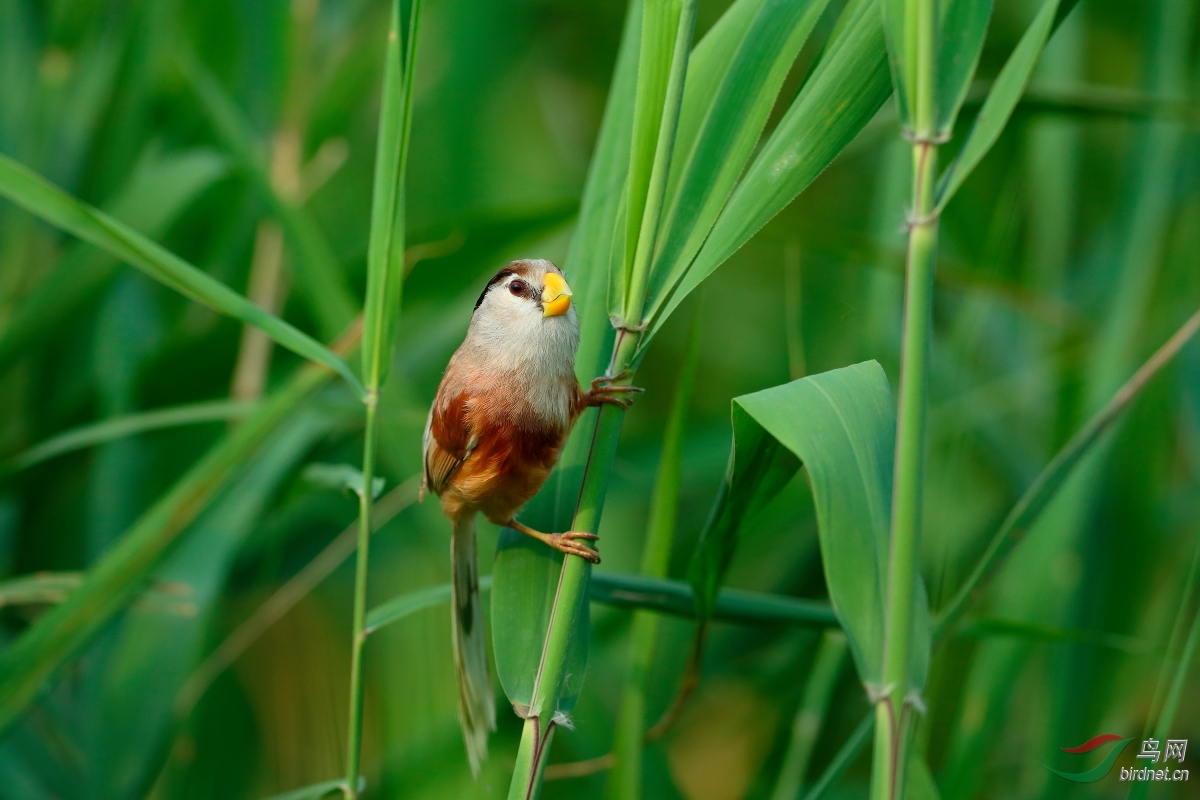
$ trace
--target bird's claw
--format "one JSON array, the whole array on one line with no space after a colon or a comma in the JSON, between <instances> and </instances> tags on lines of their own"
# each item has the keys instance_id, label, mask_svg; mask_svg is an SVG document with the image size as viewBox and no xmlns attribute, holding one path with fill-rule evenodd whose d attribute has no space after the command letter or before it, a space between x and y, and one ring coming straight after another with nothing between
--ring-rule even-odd
<instances>
[{"instance_id":1,"label":"bird's claw","mask_svg":"<svg viewBox=\"0 0 1200 800\"><path fill-rule=\"evenodd\" d=\"M595 533L569 531L564 533L549 534L546 541L550 546L567 554L580 556L594 564L600 564L600 557L597 551L577 540L585 540L593 541L599 538Z\"/></svg>"},{"instance_id":2,"label":"bird's claw","mask_svg":"<svg viewBox=\"0 0 1200 800\"><path fill-rule=\"evenodd\" d=\"M591 382L591 390L586 394L589 405L612 404L621 406L623 408L629 408L633 401L631 397L624 397L620 396L645 392L643 388L629 385L610 385L615 381L628 377L629 373L627 370L615 375L607 375L595 378Z\"/></svg>"}]
</instances>

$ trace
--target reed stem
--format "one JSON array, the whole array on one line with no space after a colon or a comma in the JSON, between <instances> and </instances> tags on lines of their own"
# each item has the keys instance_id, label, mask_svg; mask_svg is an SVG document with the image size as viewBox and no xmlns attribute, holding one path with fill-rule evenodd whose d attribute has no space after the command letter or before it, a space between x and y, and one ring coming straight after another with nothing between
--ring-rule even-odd
<instances>
[{"instance_id":1,"label":"reed stem","mask_svg":"<svg viewBox=\"0 0 1200 800\"><path fill-rule=\"evenodd\" d=\"M932 322L932 293L938 231L935 198L938 135L935 115L936 11L934 0L910 0L905 11L909 28L915 32L915 94L912 142L912 201L908 229L905 300L893 488L892 518L886 605L883 681L877 696L875 748L871 795L874 800L894 800L902 796L910 718L908 701L914 605L918 575L927 401L928 363Z\"/></svg>"},{"instance_id":2,"label":"reed stem","mask_svg":"<svg viewBox=\"0 0 1200 800\"><path fill-rule=\"evenodd\" d=\"M543 651L542 660L532 693L532 699L525 722L509 793L509 800L535 800L539 795L566 669L568 648L579 627L579 616L586 600L591 563L580 557L568 555L564 560ZM595 533L598 529L610 474L624 417L624 408L606 404L600 408L596 420L578 502L571 530ZM640 335L637 331L619 330L615 344L609 374L622 376L613 385L631 385L633 377L631 365Z\"/></svg>"},{"instance_id":3,"label":"reed stem","mask_svg":"<svg viewBox=\"0 0 1200 800\"><path fill-rule=\"evenodd\" d=\"M366 640L365 629L372 500L371 490L375 461L376 439L377 392L372 388L366 402L366 417L362 472L362 484L359 490L359 517L352 631L350 706L347 751L347 773L345 789L346 796L352 800L358 796L365 691L363 661L363 648Z\"/></svg>"}]
</instances>

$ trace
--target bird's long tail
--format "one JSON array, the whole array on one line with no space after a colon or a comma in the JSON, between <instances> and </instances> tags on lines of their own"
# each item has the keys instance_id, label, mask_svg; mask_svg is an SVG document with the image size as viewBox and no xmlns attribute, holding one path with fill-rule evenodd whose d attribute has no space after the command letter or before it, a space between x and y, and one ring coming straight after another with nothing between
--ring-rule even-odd
<instances>
[{"instance_id":1,"label":"bird's long tail","mask_svg":"<svg viewBox=\"0 0 1200 800\"><path fill-rule=\"evenodd\" d=\"M478 775L482 764L487 758L488 733L496 728L495 704L488 667L482 609L480 602L474 514L465 513L455 520L451 543L452 559L452 611L453 647L459 690L459 717L472 774Z\"/></svg>"}]
</instances>

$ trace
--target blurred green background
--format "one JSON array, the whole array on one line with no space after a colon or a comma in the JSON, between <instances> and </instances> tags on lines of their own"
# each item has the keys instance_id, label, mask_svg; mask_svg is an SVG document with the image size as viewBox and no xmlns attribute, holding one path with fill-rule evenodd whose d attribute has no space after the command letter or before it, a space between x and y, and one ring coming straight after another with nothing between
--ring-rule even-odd
<instances>
[{"instance_id":1,"label":"blurred green background","mask_svg":"<svg viewBox=\"0 0 1200 800\"><path fill-rule=\"evenodd\" d=\"M1200 302L1196 11L1188 0L1086 0L1052 41L1018 116L944 216L936 302L924 572L935 610L955 591L1007 509L1070 435ZM317 336L329 334L287 290L300 247L263 184L295 205L361 297L387 6L382 0L0 0L0 151L131 225ZM154 586L89 645L0 744L0 798L258 798L342 774L353 572L349 560L232 652L226 638L354 522L357 504L307 467L359 461L361 408L344 389L332 386L287 420L158 572ZM1149 388L1119 432L1024 544L970 624L934 661L921 737L944 798L1115 797L1128 793L1112 776L1098 784L1068 785L1042 766L1077 769L1056 751L1106 731L1139 738L1149 720L1200 535L1200 349L1193 346ZM625 5L614 0L429 0L422 25L408 188L410 258L395 366L382 400L381 468L390 490L417 474L426 408L485 280L512 257L564 259L618 44ZM701 315L700 378L688 422L680 519L671 575L682 577L727 459L731 397L873 357L896 379L907 158L890 104L820 179L725 265L657 338L637 378L648 389L628 416L602 530L605 570L637 571L664 422L694 313ZM253 399L291 373L299 358L243 335L240 324L204 309L6 203L0 203L0 460L75 426L188 403ZM644 797L719 800L770 797L819 637L814 630L717 624L710 639L701 688L670 735L647 749ZM115 438L0 476L0 577L84 570L233 423L239 406L219 405L208 420ZM438 606L381 631L369 641L365 768L375 797L504 797L520 726L503 702L489 766L472 782L458 732L448 613ZM825 597L808 488L801 477L744 527L729 585L814 598ZM630 612L595 606L587 686L570 730L556 736L555 763L608 753L628 648ZM448 523L431 502L406 507L375 536L369 604L449 579ZM845 662L808 773L815 779L869 707L852 669ZM666 709L684 664L693 626L672 617L662 626L648 714ZM979 74L995 75L1037 4L997 3ZM546 783L547 799L602 797L604 772ZM1187 682L1172 736L1200 740L1200 690ZM783 89L789 101L842 5L833 2ZM45 605L4 608L0 636L10 642ZM859 757L835 796L865 797L870 758ZM225 117L198 89L196 75L210 73L230 103ZM696 39L727 4L701 1ZM486 574L497 531L483 525L481 555ZM1156 796L1197 796L1186 788L1155 788Z\"/></svg>"}]
</instances>

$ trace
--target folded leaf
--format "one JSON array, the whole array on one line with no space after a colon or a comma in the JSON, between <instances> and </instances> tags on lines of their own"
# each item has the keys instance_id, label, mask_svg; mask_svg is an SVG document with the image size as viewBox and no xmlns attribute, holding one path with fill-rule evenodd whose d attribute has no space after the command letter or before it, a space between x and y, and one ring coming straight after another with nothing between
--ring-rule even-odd
<instances>
[{"instance_id":1,"label":"folded leaf","mask_svg":"<svg viewBox=\"0 0 1200 800\"><path fill-rule=\"evenodd\" d=\"M823 567L830 598L865 684L873 688L881 684L895 419L890 391L882 368L875 362L866 362L736 398L732 401L735 438L729 475L698 548L689 576L699 599L711 603L733 552L738 524L747 512L779 490L803 463L813 494ZM917 582L909 689L920 689L926 678L930 642L928 613L924 587Z\"/></svg>"},{"instance_id":2,"label":"folded leaf","mask_svg":"<svg viewBox=\"0 0 1200 800\"><path fill-rule=\"evenodd\" d=\"M493 625L492 636L497 672L506 695L512 703L527 707L532 704L534 687L539 675L544 643L554 607L559 576L564 555L524 534L504 528L498 541L493 572L493 586L491 600L491 620L504 621ZM572 635L568 651L566 675L557 710L568 713L573 708L581 690L587 661L590 618L587 592L582 592L581 597L580 621Z\"/></svg>"}]
</instances>

